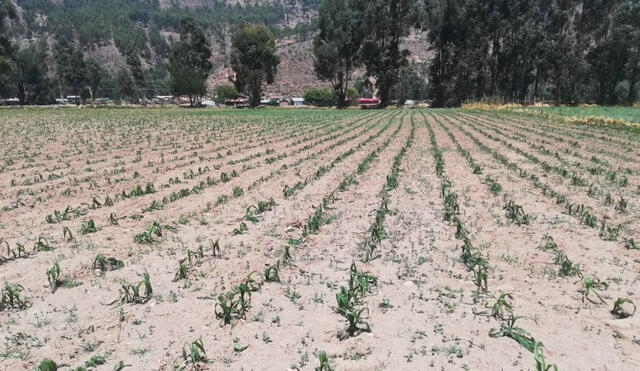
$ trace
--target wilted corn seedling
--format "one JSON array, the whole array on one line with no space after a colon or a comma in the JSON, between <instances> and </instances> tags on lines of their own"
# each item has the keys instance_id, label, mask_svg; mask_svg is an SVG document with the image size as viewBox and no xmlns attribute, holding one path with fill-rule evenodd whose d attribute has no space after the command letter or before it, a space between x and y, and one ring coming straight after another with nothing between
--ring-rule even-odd
<instances>
[{"instance_id":1,"label":"wilted corn seedling","mask_svg":"<svg viewBox=\"0 0 640 371\"><path fill-rule=\"evenodd\" d=\"M536 363L536 371L558 371L558 368L556 364L548 364L543 353L543 346L541 342L536 342L534 345L533 356L534 354L534 359Z\"/></svg>"},{"instance_id":2,"label":"wilted corn seedling","mask_svg":"<svg viewBox=\"0 0 640 371\"><path fill-rule=\"evenodd\" d=\"M47 281L48 279L48 281L53 294L61 284L60 275L61 273L59 263L55 262L57 263L54 263L53 267L46 271Z\"/></svg>"},{"instance_id":3,"label":"wilted corn seedling","mask_svg":"<svg viewBox=\"0 0 640 371\"><path fill-rule=\"evenodd\" d=\"M259 291L261 286L262 286L262 282L259 281L254 278L254 274L255 275L259 276L259 273L256 271L251 271L247 276L244 282L249 291L256 292L254 291Z\"/></svg>"},{"instance_id":4,"label":"wilted corn seedling","mask_svg":"<svg viewBox=\"0 0 640 371\"><path fill-rule=\"evenodd\" d=\"M612 315L617 318L620 319L631 317L636 313L636 307L632 300L628 298L618 298L614 303L613 309L611 311ZM625 310L624 305L628 304L632 307L632 311Z\"/></svg>"},{"instance_id":5,"label":"wilted corn seedling","mask_svg":"<svg viewBox=\"0 0 640 371\"><path fill-rule=\"evenodd\" d=\"M234 297L237 296L236 300L238 304L238 317L244 318L250 306L251 300L251 290L249 286L245 283L240 283L235 289L233 293Z\"/></svg>"},{"instance_id":6,"label":"wilted corn seedling","mask_svg":"<svg viewBox=\"0 0 640 371\"><path fill-rule=\"evenodd\" d=\"M458 197L456 193L450 192L448 191L444 199L444 204L443 219L448 222L453 221L455 216L457 216L459 213Z\"/></svg>"},{"instance_id":7,"label":"wilted corn seedling","mask_svg":"<svg viewBox=\"0 0 640 371\"><path fill-rule=\"evenodd\" d=\"M188 261L189 265L193 265L193 264L195 260L196 265L200 265L204 257L204 250L202 245L198 246L198 250L194 251L188 250L187 252L187 256L186 260Z\"/></svg>"},{"instance_id":8,"label":"wilted corn seedling","mask_svg":"<svg viewBox=\"0 0 640 371\"><path fill-rule=\"evenodd\" d=\"M496 319L503 320L513 316L513 309L512 305L510 301L514 297L509 293L507 293L500 291L499 295L495 303L493 304L491 312L491 316Z\"/></svg>"},{"instance_id":9,"label":"wilted corn seedling","mask_svg":"<svg viewBox=\"0 0 640 371\"><path fill-rule=\"evenodd\" d=\"M22 310L27 308L31 305L27 300L22 297L22 293L24 289L21 285L13 283L5 282L1 292L0 303L0 312L13 309Z\"/></svg>"},{"instance_id":10,"label":"wilted corn seedling","mask_svg":"<svg viewBox=\"0 0 640 371\"><path fill-rule=\"evenodd\" d=\"M173 283L183 279L187 279L189 271L189 269L184 263L184 259L179 262L179 267L173 279Z\"/></svg>"},{"instance_id":11,"label":"wilted corn seedling","mask_svg":"<svg viewBox=\"0 0 640 371\"><path fill-rule=\"evenodd\" d=\"M183 347L182 353L182 357L185 367L188 363L194 365L198 363L208 363L209 361L206 355L202 339L196 340L189 344L187 342Z\"/></svg>"},{"instance_id":12,"label":"wilted corn seedling","mask_svg":"<svg viewBox=\"0 0 640 371\"><path fill-rule=\"evenodd\" d=\"M127 303L134 304L143 304L147 302L151 299L153 295L153 290L148 273L143 274L143 280L136 284L123 284L121 287L120 297L111 303L110 304L120 303L121 304Z\"/></svg>"},{"instance_id":13,"label":"wilted corn seedling","mask_svg":"<svg viewBox=\"0 0 640 371\"><path fill-rule=\"evenodd\" d=\"M581 274L581 270L579 264L574 264L566 255L563 250L555 250L555 256L554 263L560 266L558 273L560 277L574 276L578 276Z\"/></svg>"},{"instance_id":14,"label":"wilted corn seedling","mask_svg":"<svg viewBox=\"0 0 640 371\"><path fill-rule=\"evenodd\" d=\"M315 368L315 371L333 371L333 369L330 364L329 362L329 358L328 357L324 351L319 351L317 354L319 362L319 366Z\"/></svg>"},{"instance_id":15,"label":"wilted corn seedling","mask_svg":"<svg viewBox=\"0 0 640 371\"><path fill-rule=\"evenodd\" d=\"M558 249L558 245L557 244L554 240L552 236L551 236L546 233L542 240L542 245L541 243L540 249L544 251L554 251Z\"/></svg>"},{"instance_id":16,"label":"wilted corn seedling","mask_svg":"<svg viewBox=\"0 0 640 371\"><path fill-rule=\"evenodd\" d=\"M267 282L280 282L279 271L279 264L276 263L265 268L264 275L264 280Z\"/></svg>"},{"instance_id":17,"label":"wilted corn seedling","mask_svg":"<svg viewBox=\"0 0 640 371\"><path fill-rule=\"evenodd\" d=\"M235 198L241 197L244 193L243 189L241 187L237 186L236 186L234 187L233 188L232 193Z\"/></svg>"},{"instance_id":18,"label":"wilted corn seedling","mask_svg":"<svg viewBox=\"0 0 640 371\"><path fill-rule=\"evenodd\" d=\"M612 241L617 240L617 237L618 239L620 233L621 225L614 226L606 223L605 221L602 221L599 236L605 240Z\"/></svg>"},{"instance_id":19,"label":"wilted corn seedling","mask_svg":"<svg viewBox=\"0 0 640 371\"><path fill-rule=\"evenodd\" d=\"M608 285L606 282L602 281L598 278L585 275L584 274L582 278L583 290L583 296L582 301L587 300L595 304L595 302L588 296L592 293L602 302L600 303L605 303L604 299L601 296L598 292L598 290L608 290Z\"/></svg>"},{"instance_id":20,"label":"wilted corn seedling","mask_svg":"<svg viewBox=\"0 0 640 371\"><path fill-rule=\"evenodd\" d=\"M533 218L531 214L525 213L523 207L520 205L516 204L513 200L509 200L505 206L506 214L506 218L517 225L521 225L525 224L526 225L530 224L530 223Z\"/></svg>"},{"instance_id":21,"label":"wilted corn seedling","mask_svg":"<svg viewBox=\"0 0 640 371\"><path fill-rule=\"evenodd\" d=\"M341 341L349 337L355 336L362 332L371 332L371 327L368 322L364 321L364 317L363 313L368 313L368 308L363 308L359 309L354 309L350 311L347 311L344 315L348 322L348 327L340 334L338 336Z\"/></svg>"},{"instance_id":22,"label":"wilted corn seedling","mask_svg":"<svg viewBox=\"0 0 640 371\"><path fill-rule=\"evenodd\" d=\"M371 291L372 286L377 285L377 279L375 276L371 275L366 272L358 271L354 261L350 268L349 290L354 292L356 296L362 297Z\"/></svg>"},{"instance_id":23,"label":"wilted corn seedling","mask_svg":"<svg viewBox=\"0 0 640 371\"><path fill-rule=\"evenodd\" d=\"M218 303L216 303L214 311L216 316L216 318L220 319L221 325L231 324L238 314L238 310L239 302L233 300L233 295L226 294L228 295L218 295Z\"/></svg>"},{"instance_id":24,"label":"wilted corn seedling","mask_svg":"<svg viewBox=\"0 0 640 371\"><path fill-rule=\"evenodd\" d=\"M39 235L39 236L36 242L35 242L33 251L35 252L44 251L51 251L55 249L53 247L49 245L49 243L47 239L44 235Z\"/></svg>"},{"instance_id":25,"label":"wilted corn seedling","mask_svg":"<svg viewBox=\"0 0 640 371\"><path fill-rule=\"evenodd\" d=\"M95 258L93 262L93 269L103 274L109 271L116 270L124 267L124 262L111 257L107 258L100 254L98 254Z\"/></svg>"},{"instance_id":26,"label":"wilted corn seedling","mask_svg":"<svg viewBox=\"0 0 640 371\"><path fill-rule=\"evenodd\" d=\"M630 249L640 249L640 243L636 242L633 238L629 239L625 239L625 248Z\"/></svg>"},{"instance_id":27,"label":"wilted corn seedling","mask_svg":"<svg viewBox=\"0 0 640 371\"><path fill-rule=\"evenodd\" d=\"M352 309L356 304L357 300L355 292L341 285L340 290L336 295L336 301L337 303L336 312L342 315L346 316L346 313Z\"/></svg>"},{"instance_id":28,"label":"wilted corn seedling","mask_svg":"<svg viewBox=\"0 0 640 371\"><path fill-rule=\"evenodd\" d=\"M232 232L233 235L238 235L243 234L248 231L248 228L246 224L247 223L241 222L239 227L234 229Z\"/></svg>"},{"instance_id":29,"label":"wilted corn seedling","mask_svg":"<svg viewBox=\"0 0 640 371\"><path fill-rule=\"evenodd\" d=\"M73 235L71 231L68 227L64 226L63 227L63 238L67 241L73 241L74 239Z\"/></svg>"},{"instance_id":30,"label":"wilted corn seedling","mask_svg":"<svg viewBox=\"0 0 640 371\"><path fill-rule=\"evenodd\" d=\"M455 220L456 227L455 238L461 240L465 239L467 237L468 233L466 229L464 227L461 220L460 219L456 217Z\"/></svg>"},{"instance_id":31,"label":"wilted corn seedling","mask_svg":"<svg viewBox=\"0 0 640 371\"><path fill-rule=\"evenodd\" d=\"M52 360L48 358L43 358L40 363L36 369L38 371L57 371L62 367L68 367L68 365L66 364L58 364Z\"/></svg>"},{"instance_id":32,"label":"wilted corn seedling","mask_svg":"<svg viewBox=\"0 0 640 371\"><path fill-rule=\"evenodd\" d=\"M488 264L486 260L482 258L478 258L473 266L472 271L474 275L474 282L476 285L478 292L482 292L486 293L488 290Z\"/></svg>"},{"instance_id":33,"label":"wilted corn seedling","mask_svg":"<svg viewBox=\"0 0 640 371\"><path fill-rule=\"evenodd\" d=\"M215 257L220 257L221 255L221 251L219 242L220 238L219 238L214 242L213 240L209 240L209 242L212 252L212 256Z\"/></svg>"},{"instance_id":34,"label":"wilted corn seedling","mask_svg":"<svg viewBox=\"0 0 640 371\"><path fill-rule=\"evenodd\" d=\"M83 234L88 234L97 232L97 229L95 223L93 219L89 219L89 220L81 222L80 229L80 233Z\"/></svg>"},{"instance_id":35,"label":"wilted corn seedling","mask_svg":"<svg viewBox=\"0 0 640 371\"><path fill-rule=\"evenodd\" d=\"M489 336L494 338L501 337L508 337L516 341L522 346L531 352L533 352L536 343L537 343L535 339L525 330L519 327L515 327L515 323L520 317L511 316L505 320L501 324L500 329L491 329L489 332Z\"/></svg>"},{"instance_id":36,"label":"wilted corn seedling","mask_svg":"<svg viewBox=\"0 0 640 371\"><path fill-rule=\"evenodd\" d=\"M109 221L111 225L118 225L118 218L115 212L111 212L109 216Z\"/></svg>"},{"instance_id":37,"label":"wilted corn seedling","mask_svg":"<svg viewBox=\"0 0 640 371\"><path fill-rule=\"evenodd\" d=\"M290 251L291 245L289 244L285 244L284 249L282 260L283 264L285 264L289 263L293 261L293 258Z\"/></svg>"}]
</instances>

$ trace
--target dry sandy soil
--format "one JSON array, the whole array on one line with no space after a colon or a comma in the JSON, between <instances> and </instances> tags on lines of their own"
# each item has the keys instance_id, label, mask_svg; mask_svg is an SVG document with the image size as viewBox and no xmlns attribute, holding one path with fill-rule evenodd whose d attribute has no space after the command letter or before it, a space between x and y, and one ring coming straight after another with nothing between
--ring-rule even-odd
<instances>
[{"instance_id":1,"label":"dry sandy soil","mask_svg":"<svg viewBox=\"0 0 640 371\"><path fill-rule=\"evenodd\" d=\"M0 277L4 296L0 318L0 370L34 369L47 357L63 369L170 370L175 369L314 370L535 370L554 364L561 370L640 370L640 315L629 301L613 309L617 298L640 303L640 136L610 128L574 126L501 113L449 110L328 111L322 110L191 111L187 110L59 110L0 110L2 154L0 165ZM115 264L96 264L98 254ZM153 291L140 284L146 275Z\"/></svg>"}]
</instances>

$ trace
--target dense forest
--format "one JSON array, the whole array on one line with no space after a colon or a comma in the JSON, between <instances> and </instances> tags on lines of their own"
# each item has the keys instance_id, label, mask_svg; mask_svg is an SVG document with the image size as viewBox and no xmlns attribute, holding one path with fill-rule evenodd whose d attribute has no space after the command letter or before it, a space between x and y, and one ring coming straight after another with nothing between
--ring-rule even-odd
<instances>
[{"instance_id":1,"label":"dense forest","mask_svg":"<svg viewBox=\"0 0 640 371\"><path fill-rule=\"evenodd\" d=\"M434 0L427 3L424 21L429 33L430 46L435 53L431 65L431 95L436 105L457 105L467 100L494 99L500 101L531 102L535 99L551 100L555 103L572 104L591 102L602 104L620 104L636 102L640 75L640 2L636 0L486 0L482 1L460 0Z\"/></svg>"},{"instance_id":2,"label":"dense forest","mask_svg":"<svg viewBox=\"0 0 640 371\"><path fill-rule=\"evenodd\" d=\"M245 24L264 24L276 38L295 37L298 41L314 39L314 52L323 59L315 67L319 78L330 80L341 66L331 65L332 70L318 74L318 66L328 67L327 61L336 61L339 53L348 53L349 70L337 91L342 97L350 85L361 91L375 87L376 94L386 102L429 98L434 106L454 106L471 101L487 101L531 103L542 100L563 104L595 103L604 104L630 104L638 100L640 73L640 2L636 0L354 0L284 0L229 3L218 0L195 1L199 6L186 7L179 1L135 0L16 0L14 10L10 0L0 0L0 26L5 37L0 38L0 97L16 97L28 104L48 103L65 94L135 99L170 90L168 61L185 17L192 17L212 40L226 40L235 29ZM431 52L429 61L415 61L401 43L412 32L425 32L428 41L422 46ZM107 67L103 58L95 57L97 49L114 46L121 62ZM342 37L350 32L348 48L332 50L330 36ZM342 9L321 24L321 2L332 2L326 9ZM335 21L342 22L340 33L321 30Z\"/></svg>"}]
</instances>

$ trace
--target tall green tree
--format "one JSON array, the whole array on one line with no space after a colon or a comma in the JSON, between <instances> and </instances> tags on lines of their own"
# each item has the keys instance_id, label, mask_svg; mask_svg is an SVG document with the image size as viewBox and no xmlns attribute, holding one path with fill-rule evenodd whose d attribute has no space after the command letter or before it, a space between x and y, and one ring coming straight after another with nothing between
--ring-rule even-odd
<instances>
[{"instance_id":1,"label":"tall green tree","mask_svg":"<svg viewBox=\"0 0 640 371\"><path fill-rule=\"evenodd\" d=\"M250 106L254 107L260 104L263 83L269 84L273 83L277 70L280 59L276 54L275 37L264 25L253 26L249 25L239 28L232 37L231 66L235 72L235 76L232 80L237 89L249 95Z\"/></svg>"},{"instance_id":2,"label":"tall green tree","mask_svg":"<svg viewBox=\"0 0 640 371\"><path fill-rule=\"evenodd\" d=\"M383 107L390 103L390 93L391 89L397 81L400 69L407 64L410 53L408 49L401 49L402 38L408 35L414 19L416 0L370 0L363 7L363 25L362 32L366 33L361 52L368 76L374 77L378 96Z\"/></svg>"},{"instance_id":3,"label":"tall green tree","mask_svg":"<svg viewBox=\"0 0 640 371\"><path fill-rule=\"evenodd\" d=\"M181 20L181 29L180 40L176 42L172 49L170 59L169 69L170 75L170 87L172 94L177 96L184 95L189 96L191 107L202 95L206 94L206 81L212 68L212 63L210 62L211 50L209 42L201 27L193 18L186 17Z\"/></svg>"},{"instance_id":4,"label":"tall green tree","mask_svg":"<svg viewBox=\"0 0 640 371\"><path fill-rule=\"evenodd\" d=\"M330 82L335 93L337 108L345 108L345 100L349 83L352 79L352 73L360 64L360 49L364 35L361 28L363 19L358 12L356 1L348 0L322 0L319 11L319 32L313 42L314 62L314 70L318 78Z\"/></svg>"},{"instance_id":5,"label":"tall green tree","mask_svg":"<svg viewBox=\"0 0 640 371\"><path fill-rule=\"evenodd\" d=\"M0 86L7 87L9 84L10 78L14 65L13 61L14 53L15 52L10 39L7 26L9 21L17 19L17 12L11 0L0 0ZM0 87L0 93L2 93L2 88Z\"/></svg>"},{"instance_id":6,"label":"tall green tree","mask_svg":"<svg viewBox=\"0 0 640 371\"><path fill-rule=\"evenodd\" d=\"M54 56L55 58L59 92L61 96L65 96L69 92L73 95L78 96L82 95L87 82L87 69L83 52L80 48L70 41L62 40L56 44Z\"/></svg>"},{"instance_id":7,"label":"tall green tree","mask_svg":"<svg viewBox=\"0 0 640 371\"><path fill-rule=\"evenodd\" d=\"M141 97L146 99L146 81L145 76L140 59L138 55L135 51L131 50L127 55L126 63L128 65L135 84L135 92L134 96L137 102Z\"/></svg>"},{"instance_id":8,"label":"tall green tree","mask_svg":"<svg viewBox=\"0 0 640 371\"><path fill-rule=\"evenodd\" d=\"M135 84L133 78L129 69L122 66L118 71L116 75L116 84L118 88L118 94L121 99L131 99L136 97L135 89Z\"/></svg>"},{"instance_id":9,"label":"tall green tree","mask_svg":"<svg viewBox=\"0 0 640 371\"><path fill-rule=\"evenodd\" d=\"M86 62L87 68L87 84L89 88L90 97L92 101L95 99L99 89L102 85L104 80L106 80L108 72L105 70L95 58L88 58Z\"/></svg>"},{"instance_id":10,"label":"tall green tree","mask_svg":"<svg viewBox=\"0 0 640 371\"><path fill-rule=\"evenodd\" d=\"M51 82L48 77L48 73L47 52L45 44L36 44L20 50L16 53L15 76L16 88L21 104L45 104L53 101L54 93L51 86Z\"/></svg>"}]
</instances>

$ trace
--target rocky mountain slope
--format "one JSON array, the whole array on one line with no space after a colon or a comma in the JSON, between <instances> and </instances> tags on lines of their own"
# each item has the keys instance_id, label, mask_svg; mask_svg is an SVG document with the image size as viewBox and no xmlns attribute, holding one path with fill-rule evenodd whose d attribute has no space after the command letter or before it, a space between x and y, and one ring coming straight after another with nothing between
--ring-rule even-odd
<instances>
[{"instance_id":1,"label":"rocky mountain slope","mask_svg":"<svg viewBox=\"0 0 640 371\"><path fill-rule=\"evenodd\" d=\"M210 38L215 68L210 78L209 85L228 84L230 40L230 35L239 23L264 23L276 33L279 53L281 60L276 83L268 88L267 93L287 96L300 95L308 88L323 85L313 75L313 58L311 41L316 28L315 21L320 0L107 0L14 0L20 15L20 22L12 28L17 42L24 45L45 40L52 52L56 40L60 38L72 38L80 43L86 55L94 57L109 70L113 72L125 64L125 55L130 50L135 50L142 58L143 66L152 71L151 84L159 91L166 87L166 69L161 62L166 62L170 45L178 36L179 19L187 14L201 21ZM426 42L422 34L415 34L406 41L414 59L426 60Z\"/></svg>"}]
</instances>

